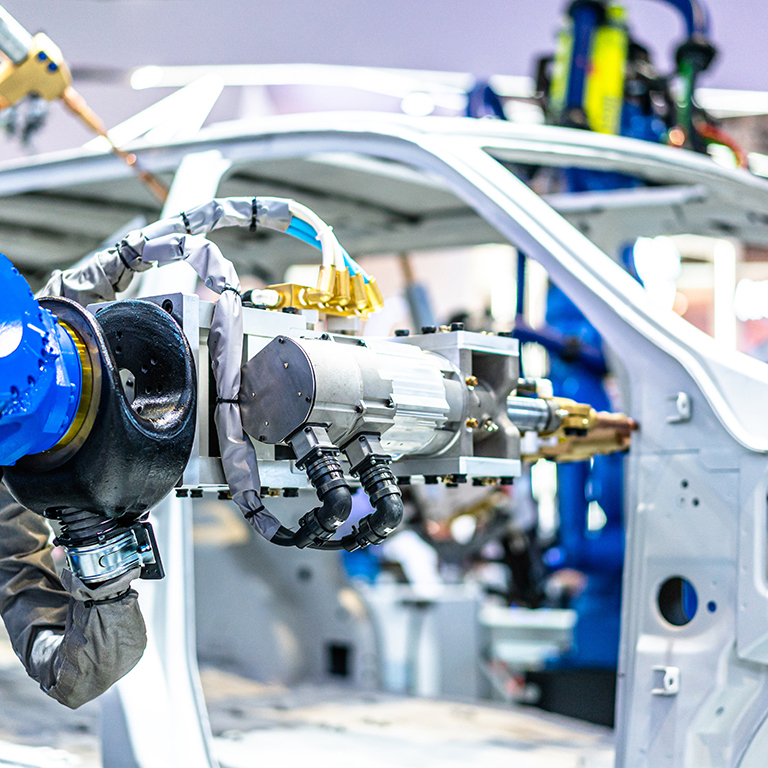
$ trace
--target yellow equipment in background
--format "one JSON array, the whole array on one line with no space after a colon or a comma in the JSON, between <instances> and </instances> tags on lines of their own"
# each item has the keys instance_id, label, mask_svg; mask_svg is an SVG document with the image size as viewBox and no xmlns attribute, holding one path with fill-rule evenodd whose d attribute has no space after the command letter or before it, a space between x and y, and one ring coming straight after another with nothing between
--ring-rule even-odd
<instances>
[{"instance_id":1,"label":"yellow equipment in background","mask_svg":"<svg viewBox=\"0 0 768 768\"><path fill-rule=\"evenodd\" d=\"M584 96L579 114L572 114L566 109L569 80L573 71L572 61L574 54L574 24L571 16L567 16L560 31L555 55L550 94L550 120L556 124L575 125L595 132L616 135L620 133L627 59L629 47L629 35L627 27L627 16L624 7L618 4L609 4L605 9L605 18L594 32L589 49L588 61L584 70Z\"/></svg>"},{"instance_id":2,"label":"yellow equipment in background","mask_svg":"<svg viewBox=\"0 0 768 768\"><path fill-rule=\"evenodd\" d=\"M8 59L0 65L0 110L14 106L27 96L36 96L49 102L59 99L93 131L107 139L114 153L129 165L159 200L164 203L169 191L162 182L150 173L140 168L136 156L117 147L112 141L103 122L86 104L83 98L72 86L72 77L61 51L49 37L41 32L32 37L4 8L0 7L0 50Z\"/></svg>"}]
</instances>

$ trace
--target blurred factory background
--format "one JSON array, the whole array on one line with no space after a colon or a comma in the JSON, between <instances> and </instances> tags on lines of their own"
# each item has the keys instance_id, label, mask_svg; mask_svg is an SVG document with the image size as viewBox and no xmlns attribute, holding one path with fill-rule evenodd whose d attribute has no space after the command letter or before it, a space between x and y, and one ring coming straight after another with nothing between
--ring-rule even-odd
<instances>
[{"instance_id":1,"label":"blurred factory background","mask_svg":"<svg viewBox=\"0 0 768 768\"><path fill-rule=\"evenodd\" d=\"M560 552L557 468L540 460L511 486L424 484L405 488L407 528L378 551L339 556L291 551L283 561L244 523L233 505L209 497L195 502L197 638L205 688L223 764L244 765L241 752L226 762L227 749L269 720L282 708L297 712L298 721L323 698L316 693L290 693L289 687L310 680L362 690L507 705L534 704L610 728L614 722L620 564L591 575L614 583L606 641L591 657L573 641L580 599L590 578ZM273 7L240 0L7 0L2 4L31 32L44 31L60 46L70 66L75 87L121 142L144 136L154 142L192 138L203 125L297 113L360 110L419 116L464 116L468 91L485 79L502 99L504 116L513 123L536 126L548 121L536 93L535 60L553 50L564 0L405 1L289 0ZM549 277L535 262L524 260L513 246L495 241L462 247L371 251L357 258L362 267L377 276L385 307L366 322L365 335L390 336L397 330L462 323L470 330L505 334L519 320L536 329L547 321ZM683 317L723 346L768 362L768 247L745 243L724 226L720 235L678 234L637 239L632 249L633 269L653 301ZM764 44L768 7L762 0L710 0L711 32L720 53L699 81L699 102L742 147L754 174L768 178L768 57ZM68 718L39 707L29 683L19 679L8 647L0 644L0 739L38 746L50 742L70 752L50 756L50 765L67 765L67 754L94 766L99 758L94 739L99 717L94 706ZM1 112L0 157L10 169L47 153L62 153L99 140L55 102L42 125L26 142L20 134L28 113ZM678 12L654 0L628 0L633 35L648 47L660 72L673 70L675 48L685 32ZM348 727L352 741L325 744L326 750L354 750L378 716L395 723L388 698L355 701L355 706L382 705L359 722L323 714L325 730ZM609 730L586 725L559 735L582 749L593 748L592 767L612 764ZM542 765L578 765L557 754L532 721L523 724L519 743L541 751ZM528 339L521 353L527 377L551 375L550 357L543 346ZM49 268L68 266L65 257L51 252L23 271L36 288ZM279 279L312 286L317 269L298 258ZM597 535L614 521L595 498L588 502L588 533ZM601 393L613 411L624 407L619 371ZM257 268L240 273L245 287L262 289L270 280ZM4 713L4 690L12 690L28 720ZM235 615L216 596L222 588L252 610ZM459 729L489 713L472 714L469 708L446 715ZM45 765L40 754L9 753L9 765ZM507 731L492 719L477 731L489 740ZM318 187L295 176L286 186L313 196ZM319 627L325 645L308 651L302 639ZM733 154L711 150L714 161L733 168ZM559 192L538 177L530 183L541 193ZM574 692L552 684L551 671ZM261 697L259 705L242 704L250 696ZM495 752L487 765L504 764ZM524 274L524 296L515 286ZM213 295L198 285L201 299ZM559 720L547 724L558 735Z\"/></svg>"}]
</instances>

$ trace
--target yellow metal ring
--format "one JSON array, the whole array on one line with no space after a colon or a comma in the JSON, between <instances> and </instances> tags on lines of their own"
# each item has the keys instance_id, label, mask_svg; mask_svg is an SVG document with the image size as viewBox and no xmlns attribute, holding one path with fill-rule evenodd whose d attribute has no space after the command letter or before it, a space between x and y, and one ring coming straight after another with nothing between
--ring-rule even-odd
<instances>
[{"instance_id":1,"label":"yellow metal ring","mask_svg":"<svg viewBox=\"0 0 768 768\"><path fill-rule=\"evenodd\" d=\"M93 366L86 345L73 328L61 320L57 320L71 338L76 348L81 364L82 379L80 400L73 420L65 435L50 450L56 450L64 447L70 443L79 432L86 420L93 392L94 378Z\"/></svg>"}]
</instances>

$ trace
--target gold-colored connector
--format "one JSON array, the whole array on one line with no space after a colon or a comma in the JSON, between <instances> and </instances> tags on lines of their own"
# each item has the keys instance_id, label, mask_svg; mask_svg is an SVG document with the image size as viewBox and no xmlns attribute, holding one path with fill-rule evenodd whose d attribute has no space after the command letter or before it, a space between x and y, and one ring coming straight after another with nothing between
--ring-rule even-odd
<instances>
[{"instance_id":1,"label":"gold-colored connector","mask_svg":"<svg viewBox=\"0 0 768 768\"><path fill-rule=\"evenodd\" d=\"M351 279L350 294L351 292L351 302L355 310L359 312L364 311L368 304L368 299L365 281L361 273L356 273Z\"/></svg>"},{"instance_id":2,"label":"gold-colored connector","mask_svg":"<svg viewBox=\"0 0 768 768\"><path fill-rule=\"evenodd\" d=\"M351 298L349 272L346 268L342 270L336 270L334 277L334 291L332 297L325 303L333 308L345 308L350 304Z\"/></svg>"},{"instance_id":3,"label":"gold-colored connector","mask_svg":"<svg viewBox=\"0 0 768 768\"><path fill-rule=\"evenodd\" d=\"M306 301L314 305L321 305L325 304L333 297L335 285L336 268L333 266L328 267L322 266L319 271L317 286L315 289L309 288L306 289Z\"/></svg>"},{"instance_id":4,"label":"gold-colored connector","mask_svg":"<svg viewBox=\"0 0 768 768\"><path fill-rule=\"evenodd\" d=\"M591 406L563 398L546 398L555 402L560 416L560 423L557 429L553 431L540 433L541 437L550 439L540 443L537 453L522 456L523 460L534 461L541 459L550 459L560 462L583 461L597 455L605 455L628 450L631 442L631 433L639 427L632 418L620 413L597 412Z\"/></svg>"},{"instance_id":5,"label":"gold-colored connector","mask_svg":"<svg viewBox=\"0 0 768 768\"><path fill-rule=\"evenodd\" d=\"M370 277L369 282L365 284L366 291L368 299L368 312L373 312L382 309L384 305L384 301L380 290L374 277Z\"/></svg>"},{"instance_id":6,"label":"gold-colored connector","mask_svg":"<svg viewBox=\"0 0 768 768\"><path fill-rule=\"evenodd\" d=\"M333 266L320 268L317 285L313 287L294 284L279 284L266 286L280 295L280 302L271 309L281 309L288 306L319 311L329 315L349 317L354 316L364 318L383 307L384 301L379 288L374 278L370 278L368 283L360 272L352 276L347 268L338 270Z\"/></svg>"},{"instance_id":7,"label":"gold-colored connector","mask_svg":"<svg viewBox=\"0 0 768 768\"><path fill-rule=\"evenodd\" d=\"M285 307L310 308L306 301L305 296L308 291L313 290L306 286L290 283L278 284L268 286L268 288L277 292L280 297L279 303L269 309L281 309Z\"/></svg>"}]
</instances>

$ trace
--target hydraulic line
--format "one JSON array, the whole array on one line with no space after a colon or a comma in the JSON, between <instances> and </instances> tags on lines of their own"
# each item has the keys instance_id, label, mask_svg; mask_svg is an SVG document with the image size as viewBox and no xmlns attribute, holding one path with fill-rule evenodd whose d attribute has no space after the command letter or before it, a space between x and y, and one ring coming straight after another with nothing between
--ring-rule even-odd
<instances>
[{"instance_id":1,"label":"hydraulic line","mask_svg":"<svg viewBox=\"0 0 768 768\"><path fill-rule=\"evenodd\" d=\"M316 491L322 506L312 510L301 518L297 532L292 531L282 526L271 540L280 546L313 547L319 542L330 539L338 528L348 519L351 509L351 492L345 480L342 468L337 457L338 451L318 448L302 461L296 464L305 467L309 479Z\"/></svg>"},{"instance_id":2,"label":"hydraulic line","mask_svg":"<svg viewBox=\"0 0 768 768\"><path fill-rule=\"evenodd\" d=\"M351 533L337 540L325 540L313 542L309 547L327 550L345 550L350 552L374 544L380 544L395 530L402 520L403 508L402 495L391 469L389 456L373 454L368 457L352 472L358 475L363 488L375 509L373 513L363 517Z\"/></svg>"}]
</instances>

